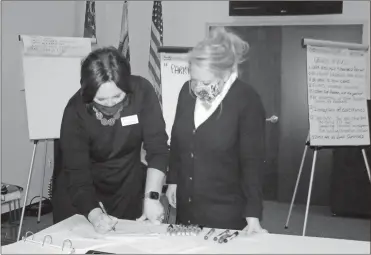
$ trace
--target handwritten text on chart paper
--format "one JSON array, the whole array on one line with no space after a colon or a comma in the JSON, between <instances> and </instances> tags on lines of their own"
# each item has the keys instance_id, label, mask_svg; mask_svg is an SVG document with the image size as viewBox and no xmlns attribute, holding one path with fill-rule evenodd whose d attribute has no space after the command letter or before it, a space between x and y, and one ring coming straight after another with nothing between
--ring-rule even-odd
<instances>
[{"instance_id":1,"label":"handwritten text on chart paper","mask_svg":"<svg viewBox=\"0 0 371 255\"><path fill-rule=\"evenodd\" d=\"M324 48L318 48L310 46L307 53L307 71L308 97L310 128L310 140L312 145L321 145L326 146L335 145L361 145L369 143L369 130L367 108L367 104L365 92L366 78L366 60L363 53L346 50L340 50Z\"/></svg>"},{"instance_id":2,"label":"handwritten text on chart paper","mask_svg":"<svg viewBox=\"0 0 371 255\"><path fill-rule=\"evenodd\" d=\"M91 49L91 42L89 38L83 38L61 37L55 37L33 36L23 36L24 50L24 56L39 56L62 57L83 57L90 53Z\"/></svg>"}]
</instances>

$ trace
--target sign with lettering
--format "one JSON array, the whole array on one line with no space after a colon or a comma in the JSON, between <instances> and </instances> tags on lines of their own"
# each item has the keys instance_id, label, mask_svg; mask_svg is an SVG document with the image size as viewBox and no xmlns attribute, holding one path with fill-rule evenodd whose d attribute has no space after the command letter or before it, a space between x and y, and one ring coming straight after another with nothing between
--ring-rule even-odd
<instances>
[{"instance_id":1,"label":"sign with lettering","mask_svg":"<svg viewBox=\"0 0 371 255\"><path fill-rule=\"evenodd\" d=\"M366 52L322 47L307 46L307 75L309 116L310 134L310 144L313 146L350 146L369 145L370 141L366 89Z\"/></svg>"},{"instance_id":2,"label":"sign with lettering","mask_svg":"<svg viewBox=\"0 0 371 255\"><path fill-rule=\"evenodd\" d=\"M161 70L162 92L162 97L163 115L165 120L166 126L166 130L170 141L172 127L175 117L176 110L178 99L179 93L182 87L186 82L190 80L189 67L187 58L187 54L183 53L161 53Z\"/></svg>"},{"instance_id":3,"label":"sign with lettering","mask_svg":"<svg viewBox=\"0 0 371 255\"><path fill-rule=\"evenodd\" d=\"M59 37L49 36L33 36L21 35L21 54L23 77L23 81L26 104L26 108L29 136L30 140L58 139L60 135L60 131L62 119L65 107L70 99L80 88L80 78L81 60L91 52L91 42L90 38Z\"/></svg>"}]
</instances>

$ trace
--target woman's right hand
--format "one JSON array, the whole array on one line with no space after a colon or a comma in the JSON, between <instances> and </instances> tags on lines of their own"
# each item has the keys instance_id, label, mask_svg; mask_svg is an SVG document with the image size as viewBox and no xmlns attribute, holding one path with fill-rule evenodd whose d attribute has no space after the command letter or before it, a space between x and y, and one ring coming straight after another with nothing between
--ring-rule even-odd
<instances>
[{"instance_id":1,"label":"woman's right hand","mask_svg":"<svg viewBox=\"0 0 371 255\"><path fill-rule=\"evenodd\" d=\"M118 220L116 217L105 214L101 209L102 208L95 208L90 212L88 216L88 220L90 221L94 228L97 233L101 234L105 234L112 230L118 222Z\"/></svg>"},{"instance_id":2,"label":"woman's right hand","mask_svg":"<svg viewBox=\"0 0 371 255\"><path fill-rule=\"evenodd\" d=\"M169 203L172 207L176 208L176 193L177 185L175 184L169 184L167 190L166 195L168 199Z\"/></svg>"}]
</instances>

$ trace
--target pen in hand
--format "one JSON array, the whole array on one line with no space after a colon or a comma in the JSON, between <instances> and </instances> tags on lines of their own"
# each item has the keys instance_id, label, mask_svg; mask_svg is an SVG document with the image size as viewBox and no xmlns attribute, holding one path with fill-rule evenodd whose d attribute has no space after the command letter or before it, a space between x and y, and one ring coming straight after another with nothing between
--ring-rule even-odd
<instances>
[{"instance_id":1,"label":"pen in hand","mask_svg":"<svg viewBox=\"0 0 371 255\"><path fill-rule=\"evenodd\" d=\"M107 213L104 206L103 206L102 202L99 202L99 206L100 206L104 214L108 215L106 216L109 217L111 220L111 218ZM114 230L117 230L115 228L115 224L112 228L112 230L116 231Z\"/></svg>"}]
</instances>

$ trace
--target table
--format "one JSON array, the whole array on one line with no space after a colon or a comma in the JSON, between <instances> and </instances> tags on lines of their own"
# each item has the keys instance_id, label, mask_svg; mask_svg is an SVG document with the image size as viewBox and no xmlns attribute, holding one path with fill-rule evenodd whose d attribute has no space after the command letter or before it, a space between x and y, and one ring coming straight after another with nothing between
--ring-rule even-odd
<instances>
[{"instance_id":1,"label":"table","mask_svg":"<svg viewBox=\"0 0 371 255\"><path fill-rule=\"evenodd\" d=\"M5 194L1 194L1 204L8 204L9 208L9 223L12 223L20 218L20 212L17 210L21 209L20 205L20 201L23 189L23 188L20 187L15 185L3 184L2 182L2 186L4 185L7 189L7 193ZM12 210L12 202L14 207Z\"/></svg>"},{"instance_id":2,"label":"table","mask_svg":"<svg viewBox=\"0 0 371 255\"><path fill-rule=\"evenodd\" d=\"M82 215L74 215L66 220L41 231L34 235L34 239L42 243L44 236L49 234L53 239L53 244L62 244L65 239L69 238L73 244L76 253L85 253L89 250L97 250L105 252L124 254L172 253L185 254L196 254L201 253L216 254L227 253L225 254L273 253L288 254L299 253L312 254L316 253L339 254L370 254L370 242L300 236L269 234L261 234L249 237L245 236L239 236L228 243L224 244L219 244L211 240L205 241L203 237L209 231L206 227L199 236L165 236L167 224L156 226L149 223L145 223L125 220L120 220L116 228L117 232L112 234L103 236L96 234L91 225ZM41 253L46 246L37 245L33 243L21 241L8 245L2 247L2 253L6 254L13 253ZM149 232L155 232L160 235L150 235ZM46 254L52 252L44 250ZM140 233L135 236L134 233ZM223 231L219 230L216 233Z\"/></svg>"}]
</instances>

